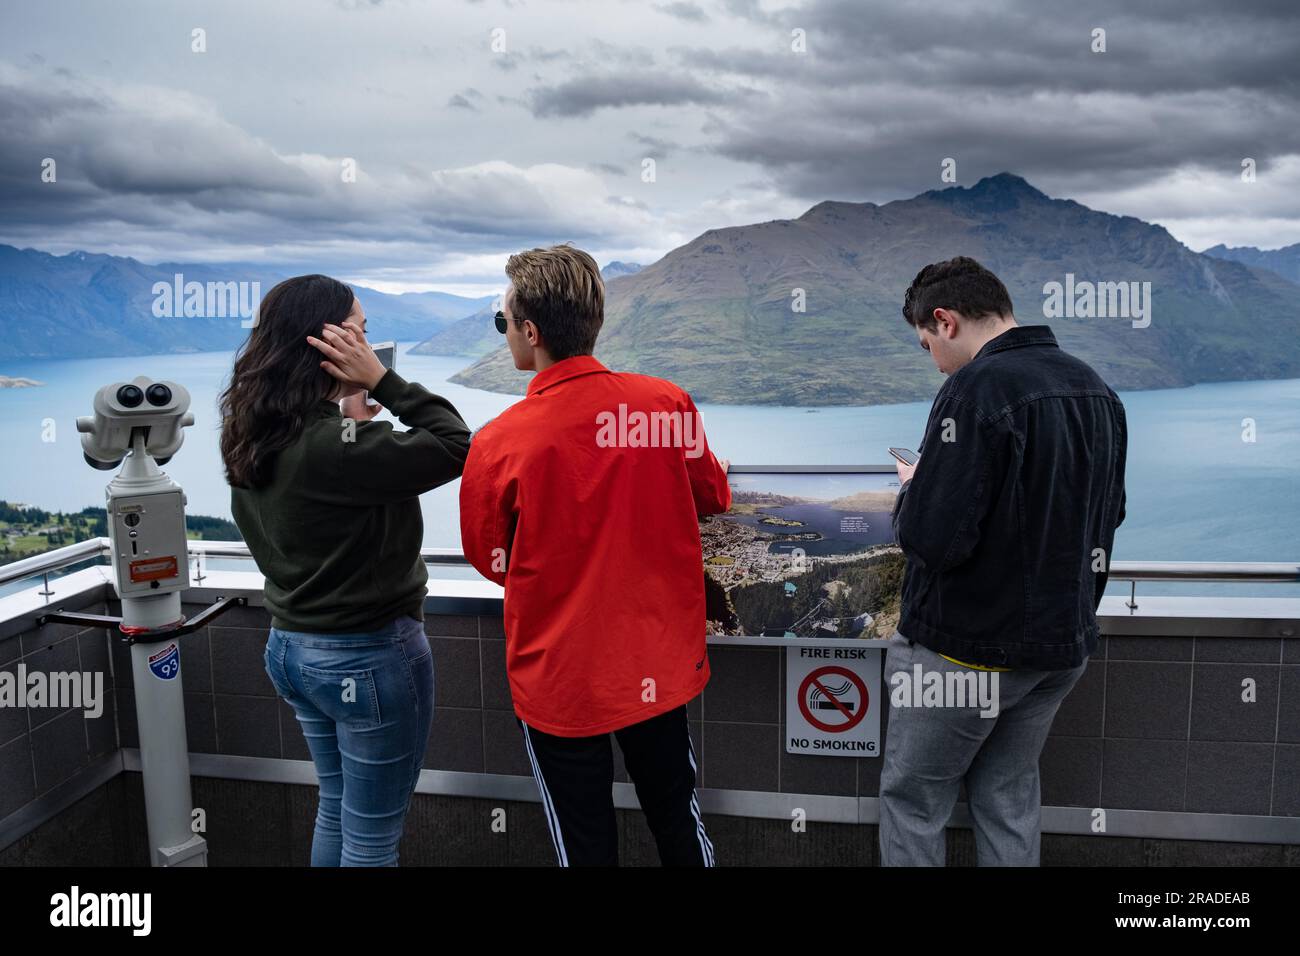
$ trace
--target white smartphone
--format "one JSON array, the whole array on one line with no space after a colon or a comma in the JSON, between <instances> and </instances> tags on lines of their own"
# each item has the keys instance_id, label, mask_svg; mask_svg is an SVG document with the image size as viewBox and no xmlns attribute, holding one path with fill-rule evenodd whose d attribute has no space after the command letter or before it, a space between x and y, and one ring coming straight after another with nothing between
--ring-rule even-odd
<instances>
[{"instance_id":1,"label":"white smartphone","mask_svg":"<svg viewBox=\"0 0 1300 956\"><path fill-rule=\"evenodd\" d=\"M396 342L390 341L375 344L371 346L383 366L387 369L395 369L396 349ZM370 398L367 391L366 404L371 407L377 407L379 403Z\"/></svg>"},{"instance_id":2,"label":"white smartphone","mask_svg":"<svg viewBox=\"0 0 1300 956\"><path fill-rule=\"evenodd\" d=\"M894 447L889 447L888 450L891 455L904 464L909 465L915 465L919 458L916 452L907 449Z\"/></svg>"}]
</instances>

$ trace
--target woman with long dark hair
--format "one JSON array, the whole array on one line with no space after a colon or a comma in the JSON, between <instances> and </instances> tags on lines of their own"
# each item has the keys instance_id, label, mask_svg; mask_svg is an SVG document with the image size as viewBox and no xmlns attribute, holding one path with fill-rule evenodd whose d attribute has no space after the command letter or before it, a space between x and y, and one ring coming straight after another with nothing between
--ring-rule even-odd
<instances>
[{"instance_id":1,"label":"woman with long dark hair","mask_svg":"<svg viewBox=\"0 0 1300 956\"><path fill-rule=\"evenodd\" d=\"M433 711L433 661L422 621L427 572L420 554L423 530L418 496L461 475L471 433L452 404L384 368L365 341L365 313L349 286L326 276L308 275L280 282L263 297L253 330L237 356L229 385L221 396L221 450L232 495L232 513L265 580L264 601L273 618L264 663L277 692L295 709L315 764L321 788L311 856L312 866L395 865L403 824L427 746ZM410 429L404 432L373 419L380 409L367 406L366 392Z\"/></svg>"}]
</instances>

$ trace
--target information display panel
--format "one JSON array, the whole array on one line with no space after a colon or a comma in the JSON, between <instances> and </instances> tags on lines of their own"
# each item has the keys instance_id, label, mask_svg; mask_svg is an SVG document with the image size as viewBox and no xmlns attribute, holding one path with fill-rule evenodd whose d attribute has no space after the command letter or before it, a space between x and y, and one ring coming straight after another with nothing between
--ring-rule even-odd
<instances>
[{"instance_id":1,"label":"information display panel","mask_svg":"<svg viewBox=\"0 0 1300 956\"><path fill-rule=\"evenodd\" d=\"M887 639L897 626L904 559L894 541L891 518L899 483L892 465L818 470L734 465L729 472L734 504L728 513L701 519L709 633L725 635Z\"/></svg>"}]
</instances>

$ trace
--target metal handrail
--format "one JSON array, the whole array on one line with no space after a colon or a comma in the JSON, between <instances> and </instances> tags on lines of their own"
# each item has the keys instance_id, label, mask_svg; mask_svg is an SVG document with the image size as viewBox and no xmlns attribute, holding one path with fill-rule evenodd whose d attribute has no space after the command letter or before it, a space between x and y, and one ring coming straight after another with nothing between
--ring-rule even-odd
<instances>
[{"instance_id":1,"label":"metal handrail","mask_svg":"<svg viewBox=\"0 0 1300 956\"><path fill-rule=\"evenodd\" d=\"M41 553L0 567L0 586L11 582L41 575L45 576L45 591L48 592L48 574L74 564L108 555L110 539L106 537L97 537Z\"/></svg>"},{"instance_id":2,"label":"metal handrail","mask_svg":"<svg viewBox=\"0 0 1300 956\"><path fill-rule=\"evenodd\" d=\"M48 593L48 575L71 565L110 555L110 541L109 537L98 537L47 551L0 567L0 586L13 582L40 576L45 578L45 589ZM247 543L238 541L230 542L199 540L188 541L189 556L252 559ZM453 548L429 548L421 548L421 554L427 564L442 566L470 566L462 552Z\"/></svg>"},{"instance_id":3,"label":"metal handrail","mask_svg":"<svg viewBox=\"0 0 1300 956\"><path fill-rule=\"evenodd\" d=\"M208 557L237 558L251 559L251 554L245 542L225 542L202 540L193 540L188 543L190 555L202 554ZM421 549L421 555L428 564L443 565L459 565L468 566L468 561L459 549L426 547Z\"/></svg>"},{"instance_id":4,"label":"metal handrail","mask_svg":"<svg viewBox=\"0 0 1300 956\"><path fill-rule=\"evenodd\" d=\"M1180 581L1205 582L1300 583L1300 564L1284 562L1152 562L1116 561L1111 564L1110 580L1176 582Z\"/></svg>"},{"instance_id":5,"label":"metal handrail","mask_svg":"<svg viewBox=\"0 0 1300 956\"><path fill-rule=\"evenodd\" d=\"M1215 582L1300 583L1300 563L1284 562L1152 562L1116 561L1111 564L1110 577L1111 581L1150 582ZM0 567L0 585L60 570L70 565L108 555L110 543L108 537L99 537L59 548ZM187 543L190 556L253 559L246 543L195 540ZM420 552L426 563L439 566L469 566L466 557L458 549L425 547Z\"/></svg>"}]
</instances>

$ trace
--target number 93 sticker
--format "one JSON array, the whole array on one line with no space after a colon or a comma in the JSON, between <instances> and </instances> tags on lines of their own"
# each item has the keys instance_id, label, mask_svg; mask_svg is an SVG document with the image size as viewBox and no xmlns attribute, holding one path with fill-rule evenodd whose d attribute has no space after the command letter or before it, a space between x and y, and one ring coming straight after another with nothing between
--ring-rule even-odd
<instances>
[{"instance_id":1,"label":"number 93 sticker","mask_svg":"<svg viewBox=\"0 0 1300 956\"><path fill-rule=\"evenodd\" d=\"M171 680L177 677L179 670L179 655L177 643L172 642L162 650L149 657L148 661L150 669L155 676L163 680Z\"/></svg>"}]
</instances>

